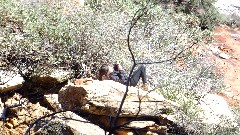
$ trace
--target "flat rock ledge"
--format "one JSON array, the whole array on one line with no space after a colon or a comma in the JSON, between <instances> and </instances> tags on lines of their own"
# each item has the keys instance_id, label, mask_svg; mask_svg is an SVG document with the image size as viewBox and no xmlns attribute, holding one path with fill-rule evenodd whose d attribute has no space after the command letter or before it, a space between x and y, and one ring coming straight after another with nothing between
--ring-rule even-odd
<instances>
[{"instance_id":1,"label":"flat rock ledge","mask_svg":"<svg viewBox=\"0 0 240 135\"><path fill-rule=\"evenodd\" d=\"M116 82L109 80L99 81L94 79L93 82L89 84L83 84L79 85L69 84L65 86L60 90L58 94L59 96L58 100L61 105L63 110L71 110L79 113L80 117L83 113L84 117L95 124L100 125L105 130L109 129L111 121L111 119L115 117L117 113L123 97L126 90L126 86ZM130 87L124 103L119 117L117 120L116 125L120 125L125 124L124 129L122 127L117 131L126 133L131 132L131 129L137 130L145 135L149 132L160 134L167 134L167 130L171 127L172 132L179 133L185 133L184 128L173 122L175 120L170 120L168 116L174 111L177 106L173 104L167 100L161 95L154 91L144 91L140 89L134 87Z\"/></svg>"},{"instance_id":2,"label":"flat rock ledge","mask_svg":"<svg viewBox=\"0 0 240 135\"><path fill-rule=\"evenodd\" d=\"M116 115L126 89L126 86L116 82L109 80L104 81L100 81L94 80L92 84L86 85L72 85L72 84L64 86L59 92L59 101L64 109L69 110L75 110L77 109L86 111L92 114L103 115L114 116ZM127 116L146 115L156 115L160 113L165 113L170 111L170 109L174 107L169 103L160 95L154 91L150 92L144 91L140 89L133 87L129 87L129 91L123 106L121 116ZM151 95L156 97L149 96Z\"/></svg>"},{"instance_id":3,"label":"flat rock ledge","mask_svg":"<svg viewBox=\"0 0 240 135\"><path fill-rule=\"evenodd\" d=\"M0 73L1 77L0 75L1 78L0 79L5 78L8 78L6 82L0 85L0 93L6 92L10 91L15 90L21 87L24 82L24 79L18 74L12 76L8 76L6 77L5 74Z\"/></svg>"}]
</instances>

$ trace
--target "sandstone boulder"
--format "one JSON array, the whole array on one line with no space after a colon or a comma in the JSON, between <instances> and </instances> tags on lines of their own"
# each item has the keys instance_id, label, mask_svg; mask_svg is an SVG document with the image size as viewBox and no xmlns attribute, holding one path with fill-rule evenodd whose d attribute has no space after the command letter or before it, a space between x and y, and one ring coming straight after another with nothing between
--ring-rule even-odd
<instances>
[{"instance_id":1,"label":"sandstone boulder","mask_svg":"<svg viewBox=\"0 0 240 135\"><path fill-rule=\"evenodd\" d=\"M24 95L27 95L37 93L44 94L42 95L49 94L58 93L59 89L66 84L70 76L70 72L69 72L62 70L55 70L49 75L35 76L30 78L30 79L25 82L22 88L24 91Z\"/></svg>"},{"instance_id":2,"label":"sandstone boulder","mask_svg":"<svg viewBox=\"0 0 240 135\"><path fill-rule=\"evenodd\" d=\"M6 106L9 107L7 115L9 117L16 118L18 122L18 123L22 123L29 124L31 123L38 118L47 114L52 113L52 111L51 111L46 108L41 106L39 102L35 103L32 103L27 100L29 99L23 98L22 97L22 96L16 93L15 93L13 97L8 99L5 103Z\"/></svg>"},{"instance_id":3,"label":"sandstone boulder","mask_svg":"<svg viewBox=\"0 0 240 135\"><path fill-rule=\"evenodd\" d=\"M69 135L79 135L83 134L90 135L102 135L106 132L104 130L81 117L72 112L68 111L66 112L60 113L55 116L55 119L50 120L52 121L48 121L45 123L41 123L42 127L34 134L38 135L42 135L55 134L59 133Z\"/></svg>"},{"instance_id":4,"label":"sandstone boulder","mask_svg":"<svg viewBox=\"0 0 240 135\"><path fill-rule=\"evenodd\" d=\"M116 82L109 80L102 81L94 80L92 84L86 85L67 85L59 91L59 101L64 109L69 110L76 109L88 111L90 113L100 115L104 115L115 116L122 100L124 93L126 89L126 86ZM162 112L164 113L169 111L170 108L172 108L171 104L166 101L163 97L157 93L153 91L149 92L138 89L134 87L129 87L129 91L123 106L121 115L135 116L138 112L138 115L153 115ZM154 97L148 96L152 94L156 96L159 95L158 97ZM141 108L139 111L139 107Z\"/></svg>"},{"instance_id":5,"label":"sandstone boulder","mask_svg":"<svg viewBox=\"0 0 240 135\"><path fill-rule=\"evenodd\" d=\"M57 112L61 110L62 110L61 105L58 101L58 94L47 94L49 95L44 95L44 99L43 100L44 104L48 107L48 109L55 111L53 112Z\"/></svg>"},{"instance_id":6,"label":"sandstone boulder","mask_svg":"<svg viewBox=\"0 0 240 135\"><path fill-rule=\"evenodd\" d=\"M126 86L111 80L97 81L99 80L93 80L93 82L87 85L83 84L79 85L69 84L62 88L59 92L59 102L61 103L63 110L71 110L79 113L79 115L84 115L84 119L85 118L89 120L95 124L100 125L105 129L109 129L111 121L116 115L121 102L123 97L126 90ZM146 134L149 132L160 134L166 134L167 130L167 127L172 126L178 130L182 128L172 121L168 119L167 115L173 111L176 106L169 102L156 92L152 91L144 91L140 89L133 87L129 87L129 91L127 95L121 111L120 116L116 121L116 125L126 124L124 127L120 128L117 132L125 134L133 132L132 128L142 134Z\"/></svg>"},{"instance_id":7,"label":"sandstone boulder","mask_svg":"<svg viewBox=\"0 0 240 135\"><path fill-rule=\"evenodd\" d=\"M203 123L211 125L216 125L226 127L230 127L237 126L233 112L232 112L230 107L227 102L224 98L218 95L214 94L206 94L200 101L200 107L202 110L200 117L201 118Z\"/></svg>"},{"instance_id":8,"label":"sandstone boulder","mask_svg":"<svg viewBox=\"0 0 240 135\"><path fill-rule=\"evenodd\" d=\"M19 94L15 93L13 96L8 98L5 103L5 107L4 107L1 115L1 119L5 119L6 121L4 124L4 125L0 130L1 133L10 134L24 134L28 127L28 125L32 123L39 118L48 114L52 113L52 111L48 110L47 109L47 108L41 106L39 102L35 103L31 103L28 99L24 98ZM33 132L34 129L30 130Z\"/></svg>"},{"instance_id":9,"label":"sandstone boulder","mask_svg":"<svg viewBox=\"0 0 240 135\"><path fill-rule=\"evenodd\" d=\"M0 93L6 92L9 91L15 90L21 87L24 82L24 80L19 74L15 74L11 72L1 71L0 72Z\"/></svg>"}]
</instances>

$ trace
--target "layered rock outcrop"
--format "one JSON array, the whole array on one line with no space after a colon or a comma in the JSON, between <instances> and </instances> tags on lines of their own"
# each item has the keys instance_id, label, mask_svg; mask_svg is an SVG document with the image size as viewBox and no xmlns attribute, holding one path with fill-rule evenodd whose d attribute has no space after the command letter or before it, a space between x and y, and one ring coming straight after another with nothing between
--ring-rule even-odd
<instances>
[{"instance_id":1,"label":"layered rock outcrop","mask_svg":"<svg viewBox=\"0 0 240 135\"><path fill-rule=\"evenodd\" d=\"M30 133L43 134L50 132L59 132L71 134L103 134L111 130L109 130L113 125L113 121L116 117L121 103L126 91L126 86L114 81L108 80L103 81L84 79L86 81L77 80L72 83L69 82L66 86L60 82L66 82L66 80L60 81L51 77L46 77L36 81L35 79L28 82L29 86L35 91L37 87L42 89L44 95L41 100L29 101L30 97L26 97L23 95L16 93L12 96L8 96L3 102L5 102L5 106L1 103L1 120L6 120L4 124L4 129L6 134L10 134L19 132L24 133L30 124L35 123ZM118 135L133 134L139 133L140 134L166 134L170 133L179 134L186 134L193 131L190 126L187 130L188 125L182 126L182 123L174 119L177 114L181 110L179 105L171 101L165 99L164 97L153 90L149 91L144 91L135 87L129 87L128 91L119 115L114 126L116 129L114 133ZM235 122L233 121L234 117L230 109L224 99L211 94L204 96L200 101L200 108L202 108L202 112L201 119L204 124L224 126L227 125L220 120L222 116L227 117L227 123L230 123L230 126L237 126ZM52 86L57 86L61 90L54 94L50 91L44 92L44 90L51 89ZM219 109L223 108L223 104L227 113L222 113ZM49 78L53 79L55 81L49 81ZM35 122L35 121L43 116L43 118ZM224 124L219 125L219 122ZM33 97L36 99L39 97ZM214 121L216 123L210 123Z\"/></svg>"},{"instance_id":2,"label":"layered rock outcrop","mask_svg":"<svg viewBox=\"0 0 240 135\"><path fill-rule=\"evenodd\" d=\"M62 88L59 92L59 100L64 110L71 110L77 112L81 115L84 115L87 119L96 124L101 126L103 129L108 130L111 125L112 120L116 115L120 106L126 90L126 86L116 82L109 80L102 81L94 80L93 83L86 85L85 84L79 85L69 84ZM133 87L129 87L127 95L122 107L116 126L119 126L119 130L116 132L126 133L135 130L144 134L150 132L160 134L167 134L167 128L172 128L176 132L181 131L183 134L184 129L174 122L167 117L170 113L174 111L177 106L173 104L154 91L144 91L140 89Z\"/></svg>"}]
</instances>

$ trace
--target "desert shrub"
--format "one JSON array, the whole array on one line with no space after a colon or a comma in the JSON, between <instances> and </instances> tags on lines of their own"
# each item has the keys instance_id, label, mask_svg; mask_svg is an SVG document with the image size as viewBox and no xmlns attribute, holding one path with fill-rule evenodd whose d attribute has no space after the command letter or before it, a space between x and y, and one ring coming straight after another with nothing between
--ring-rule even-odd
<instances>
[{"instance_id":1,"label":"desert shrub","mask_svg":"<svg viewBox=\"0 0 240 135\"><path fill-rule=\"evenodd\" d=\"M126 43L127 33L129 26L129 22L136 11L145 4L137 4L134 8L133 4L128 2L124 3L116 4L116 7L124 7L125 12L119 11L118 8L109 10L108 6L101 5L103 12L97 12L87 7L77 8L79 7L71 8L64 4L55 6L43 4L23 5L13 0L8 2L3 2L1 7L1 29L3 29L1 47L4 50L2 56L6 57L5 62L10 63L19 68L27 65L26 62L18 59L31 59L32 63L28 71L26 71L27 76L51 71L51 69L59 67L71 67L75 69L83 68L83 65L94 66L104 62L112 62L119 61L129 69L130 62L130 55L125 55L128 51ZM199 22L193 16L181 14L176 14L173 10L161 9L161 6L152 4L153 8L148 12L133 30L134 35L131 39L131 45L138 61L147 59L152 60L169 57L166 53L173 55L185 47L185 42L198 42L199 38L198 36L199 29L196 27ZM172 51L173 49L179 47L178 50ZM189 32L189 35L184 34ZM149 54L155 54L150 56ZM188 39L189 36L192 38ZM23 71L23 69L18 70Z\"/></svg>"},{"instance_id":2,"label":"desert shrub","mask_svg":"<svg viewBox=\"0 0 240 135\"><path fill-rule=\"evenodd\" d=\"M64 6L50 6L43 3L35 3L35 5L24 5L15 1L10 1L6 2L1 2L1 29L3 30L1 37L2 61L9 65L17 67L22 76L27 76L24 78L28 78L34 75L49 73L53 68L64 67L68 69L73 69L80 73L79 69L84 69L83 65L94 66L95 62L103 60L102 58L107 52L102 44L100 46L101 38L95 38L95 36L101 36L101 34L95 33L93 31L96 24L93 20L95 16L92 12L87 9L82 9L84 13L72 14L68 11L64 11ZM31 63L21 59L29 59ZM22 72L26 69L26 72L22 73ZM23 64L25 69L23 69Z\"/></svg>"},{"instance_id":3,"label":"desert shrub","mask_svg":"<svg viewBox=\"0 0 240 135\"><path fill-rule=\"evenodd\" d=\"M235 14L227 15L222 15L223 17L222 16L223 20L222 18L222 23L234 28L238 28L240 25L240 16L234 13Z\"/></svg>"},{"instance_id":4,"label":"desert shrub","mask_svg":"<svg viewBox=\"0 0 240 135\"><path fill-rule=\"evenodd\" d=\"M42 122L42 128L36 133L38 134L45 135L49 134L56 135L64 135L62 134L74 135L74 130L70 127L63 123L56 121L51 121L47 123L46 122Z\"/></svg>"},{"instance_id":5,"label":"desert shrub","mask_svg":"<svg viewBox=\"0 0 240 135\"><path fill-rule=\"evenodd\" d=\"M208 28L211 29L212 29L220 23L222 19L218 11L214 5L214 2L215 4L216 0L200 0L202 1L196 0L180 0L182 1L178 1L174 4L178 6L176 6L176 10L179 11L184 12L188 14L192 14L200 18L200 25L198 25L204 29Z\"/></svg>"}]
</instances>

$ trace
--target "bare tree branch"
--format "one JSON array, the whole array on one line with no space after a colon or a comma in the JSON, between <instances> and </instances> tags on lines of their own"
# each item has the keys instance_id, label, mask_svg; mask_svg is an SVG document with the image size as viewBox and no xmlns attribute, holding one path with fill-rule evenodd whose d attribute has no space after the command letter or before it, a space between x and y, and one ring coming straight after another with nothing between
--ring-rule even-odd
<instances>
[{"instance_id":1,"label":"bare tree branch","mask_svg":"<svg viewBox=\"0 0 240 135\"><path fill-rule=\"evenodd\" d=\"M137 64L136 63L135 58L130 46L130 35L133 28L136 24L139 19L147 12L147 7L145 7L143 8L138 10L135 14L131 22L130 27L128 32L127 41L129 51L131 55L133 61L133 65L128 77L127 82L126 90L123 97L119 108L118 111L111 124L110 127L109 135L113 133L115 129L115 125L118 118L120 114L125 100L128 92L128 88L130 81L131 76L133 72L133 71ZM140 13L140 15L137 14Z\"/></svg>"},{"instance_id":2,"label":"bare tree branch","mask_svg":"<svg viewBox=\"0 0 240 135\"><path fill-rule=\"evenodd\" d=\"M150 62L142 62L136 64L158 64L162 63L176 60L179 56L187 50L193 47L194 45L193 43L192 45L182 50L182 51L175 55L175 57L168 59L160 61Z\"/></svg>"}]
</instances>

